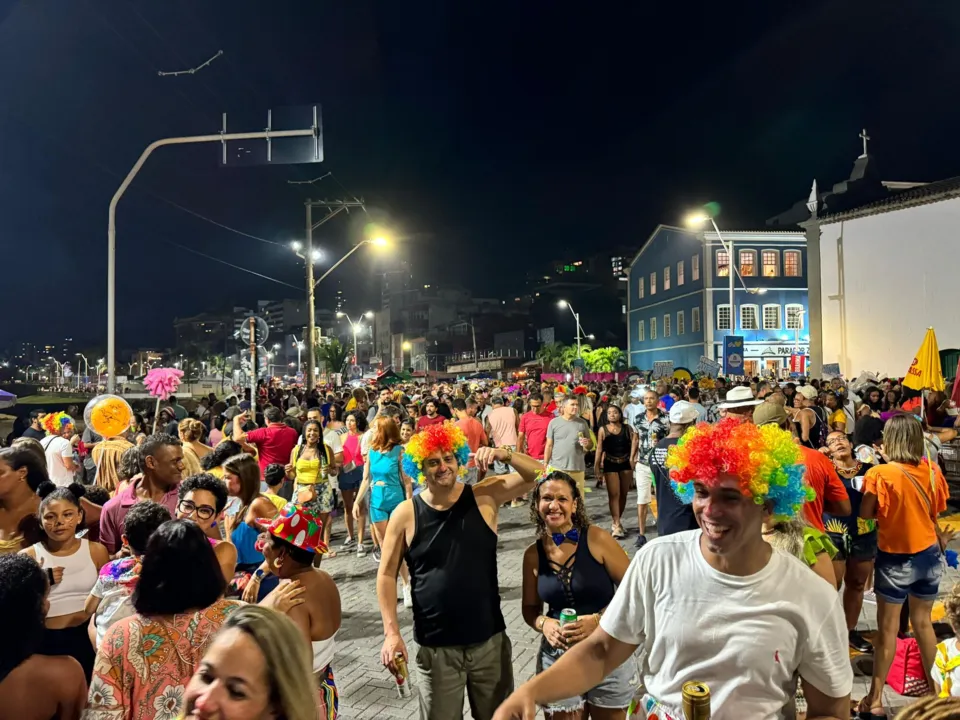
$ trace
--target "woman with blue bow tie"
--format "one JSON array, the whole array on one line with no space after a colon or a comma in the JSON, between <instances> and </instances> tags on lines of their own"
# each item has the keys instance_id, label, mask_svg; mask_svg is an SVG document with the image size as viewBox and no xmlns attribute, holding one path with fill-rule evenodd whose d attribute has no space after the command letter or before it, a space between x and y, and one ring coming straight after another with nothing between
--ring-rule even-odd
<instances>
[{"instance_id":1,"label":"woman with blue bow tie","mask_svg":"<svg viewBox=\"0 0 960 720\"><path fill-rule=\"evenodd\" d=\"M589 524L582 496L575 480L569 474L548 467L540 477L531 496L531 517L538 530L538 540L526 549L523 562L522 610L525 622L542 635L537 665L538 674L549 667L572 645L583 640L596 630L603 611L612 599L629 563L626 553L609 533ZM632 679L636 674L636 662L632 657L584 695L569 698L543 708L546 720L579 720L588 716L600 720L623 720L635 692ZM561 625L560 616L563 609L574 609L578 620Z\"/></svg>"}]
</instances>

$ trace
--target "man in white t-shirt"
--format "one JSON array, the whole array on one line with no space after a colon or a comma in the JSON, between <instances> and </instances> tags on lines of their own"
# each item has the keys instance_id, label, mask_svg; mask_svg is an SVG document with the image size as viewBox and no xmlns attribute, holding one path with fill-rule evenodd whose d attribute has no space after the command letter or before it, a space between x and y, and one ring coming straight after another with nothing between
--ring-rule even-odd
<instances>
[{"instance_id":1,"label":"man in white t-shirt","mask_svg":"<svg viewBox=\"0 0 960 720\"><path fill-rule=\"evenodd\" d=\"M690 681L705 683L710 689L712 719L769 720L794 717L796 677L802 681L810 719L849 718L853 675L848 654L846 624L837 590L817 576L799 560L771 547L761 536L762 523L772 515L791 517L799 511L809 488L802 479L801 455L785 431L780 435L730 417L713 426L703 424L686 432L683 443L670 449L667 462L678 498L691 503L700 528L655 539L636 555L595 631L575 643L554 665L519 688L499 709L493 720L533 719L536 707L590 691L642 646L642 678L646 693L641 702L639 716L676 720L682 717L682 685ZM736 450L748 446L783 461L769 472L786 471L787 482L769 495L753 492L774 476L756 470L749 453Z\"/></svg>"},{"instance_id":2,"label":"man in white t-shirt","mask_svg":"<svg viewBox=\"0 0 960 720\"><path fill-rule=\"evenodd\" d=\"M65 413L60 412L48 414L40 422L48 434L41 442L46 457L47 469L51 482L60 487L66 487L75 481L76 473L78 466L74 459L73 450L71 439L76 433L73 419Z\"/></svg>"}]
</instances>

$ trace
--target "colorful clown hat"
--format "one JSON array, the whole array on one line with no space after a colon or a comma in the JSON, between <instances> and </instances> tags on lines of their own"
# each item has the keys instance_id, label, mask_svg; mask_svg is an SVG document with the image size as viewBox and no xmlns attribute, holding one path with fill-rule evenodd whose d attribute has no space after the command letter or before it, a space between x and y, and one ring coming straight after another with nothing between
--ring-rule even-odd
<instances>
[{"instance_id":1,"label":"colorful clown hat","mask_svg":"<svg viewBox=\"0 0 960 720\"><path fill-rule=\"evenodd\" d=\"M274 519L258 518L256 522L270 534L306 551L324 554L328 553L328 547L323 541L323 525L319 518L302 506L289 502Z\"/></svg>"}]
</instances>

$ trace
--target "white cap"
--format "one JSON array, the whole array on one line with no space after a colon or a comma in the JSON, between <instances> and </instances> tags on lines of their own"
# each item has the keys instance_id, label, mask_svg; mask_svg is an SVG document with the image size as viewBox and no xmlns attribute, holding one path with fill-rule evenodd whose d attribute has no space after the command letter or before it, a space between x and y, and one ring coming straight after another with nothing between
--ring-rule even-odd
<instances>
[{"instance_id":1,"label":"white cap","mask_svg":"<svg viewBox=\"0 0 960 720\"><path fill-rule=\"evenodd\" d=\"M688 424L696 421L699 417L699 413L696 407L690 402L680 400L673 403L669 412L669 419L671 423L678 424Z\"/></svg>"}]
</instances>

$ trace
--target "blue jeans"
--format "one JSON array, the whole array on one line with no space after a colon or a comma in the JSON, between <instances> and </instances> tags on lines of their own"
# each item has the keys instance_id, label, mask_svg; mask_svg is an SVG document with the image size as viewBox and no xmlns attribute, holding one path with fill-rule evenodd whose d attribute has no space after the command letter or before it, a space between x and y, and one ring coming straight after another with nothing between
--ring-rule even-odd
<instances>
[{"instance_id":1,"label":"blue jeans","mask_svg":"<svg viewBox=\"0 0 960 720\"><path fill-rule=\"evenodd\" d=\"M920 552L913 554L905 554L889 553L879 550L876 557L874 587L876 595L893 604L903 604L908 595L921 600L934 600L938 597L939 586L943 573L942 554L937 543Z\"/></svg>"}]
</instances>

